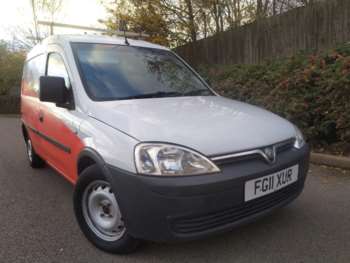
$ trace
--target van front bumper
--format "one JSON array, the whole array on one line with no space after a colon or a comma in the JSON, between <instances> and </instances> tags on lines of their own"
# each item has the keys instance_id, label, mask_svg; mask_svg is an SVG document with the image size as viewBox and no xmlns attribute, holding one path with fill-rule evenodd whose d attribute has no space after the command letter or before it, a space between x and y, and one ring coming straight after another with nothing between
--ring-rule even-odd
<instances>
[{"instance_id":1,"label":"van front bumper","mask_svg":"<svg viewBox=\"0 0 350 263\"><path fill-rule=\"evenodd\" d=\"M278 154L276 162L272 165L260 160L246 160L220 166L221 172L214 174L180 177L159 177L138 175L107 165L110 180L120 207L127 228L130 235L136 238L155 241L171 241L196 239L209 235L228 231L235 227L252 221L292 201L302 192L308 169L309 159L309 148L307 144L301 150L294 149ZM248 202L244 202L244 185L246 181L274 173L289 167L299 164L298 181L275 192Z\"/></svg>"}]
</instances>

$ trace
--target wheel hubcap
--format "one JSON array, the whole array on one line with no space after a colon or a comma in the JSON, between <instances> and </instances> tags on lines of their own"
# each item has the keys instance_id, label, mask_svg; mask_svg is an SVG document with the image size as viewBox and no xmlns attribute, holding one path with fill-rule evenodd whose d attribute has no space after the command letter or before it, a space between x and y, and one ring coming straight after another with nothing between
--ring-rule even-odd
<instances>
[{"instance_id":1,"label":"wheel hubcap","mask_svg":"<svg viewBox=\"0 0 350 263\"><path fill-rule=\"evenodd\" d=\"M105 181L99 180L91 183L85 190L83 196L83 214L85 219L87 223L90 228L97 236L106 241L115 241L121 238L126 230L123 222L122 217L119 206L113 193L109 183Z\"/></svg>"},{"instance_id":2,"label":"wheel hubcap","mask_svg":"<svg viewBox=\"0 0 350 263\"><path fill-rule=\"evenodd\" d=\"M29 161L32 162L33 157L32 146L31 140L27 140L27 153Z\"/></svg>"}]
</instances>

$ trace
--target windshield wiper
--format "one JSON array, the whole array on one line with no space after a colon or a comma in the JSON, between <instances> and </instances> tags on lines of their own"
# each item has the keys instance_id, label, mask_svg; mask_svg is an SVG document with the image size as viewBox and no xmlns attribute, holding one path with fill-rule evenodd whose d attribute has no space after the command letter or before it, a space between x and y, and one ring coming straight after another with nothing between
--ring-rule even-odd
<instances>
[{"instance_id":1,"label":"windshield wiper","mask_svg":"<svg viewBox=\"0 0 350 263\"><path fill-rule=\"evenodd\" d=\"M136 99L149 98L154 98L171 97L181 96L184 94L177 92L164 92L160 91L160 92L149 93L143 94L135 95L119 98L117 99L120 100Z\"/></svg>"},{"instance_id":2,"label":"windshield wiper","mask_svg":"<svg viewBox=\"0 0 350 263\"><path fill-rule=\"evenodd\" d=\"M199 90L194 90L187 92L183 93L179 92L166 92L162 91L151 93L142 94L129 96L120 98L117 99L119 100L140 99L147 98L161 98L168 97L187 96L194 96L203 95L203 96L213 94L208 90L201 89Z\"/></svg>"},{"instance_id":3,"label":"windshield wiper","mask_svg":"<svg viewBox=\"0 0 350 263\"><path fill-rule=\"evenodd\" d=\"M193 90L182 94L185 96L197 96L201 95L205 96L208 95L212 95L212 92L206 89L200 89L196 90Z\"/></svg>"}]
</instances>

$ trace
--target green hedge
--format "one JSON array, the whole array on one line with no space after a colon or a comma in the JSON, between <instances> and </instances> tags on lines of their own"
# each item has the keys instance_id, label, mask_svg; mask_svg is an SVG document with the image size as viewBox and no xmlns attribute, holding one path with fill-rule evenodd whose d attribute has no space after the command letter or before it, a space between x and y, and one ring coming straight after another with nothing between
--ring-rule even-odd
<instances>
[{"instance_id":1,"label":"green hedge","mask_svg":"<svg viewBox=\"0 0 350 263\"><path fill-rule=\"evenodd\" d=\"M315 147L342 154L346 154L350 149L350 44L345 44L333 50L313 55L301 53L292 57L270 61L257 65L231 65L201 66L198 70L208 78L212 85L221 95L264 107L290 120L301 128L311 144Z\"/></svg>"},{"instance_id":2,"label":"green hedge","mask_svg":"<svg viewBox=\"0 0 350 263\"><path fill-rule=\"evenodd\" d=\"M10 50L7 43L0 40L0 96L7 94L10 89L15 86L19 86L20 85L23 66L25 56L24 52Z\"/></svg>"}]
</instances>

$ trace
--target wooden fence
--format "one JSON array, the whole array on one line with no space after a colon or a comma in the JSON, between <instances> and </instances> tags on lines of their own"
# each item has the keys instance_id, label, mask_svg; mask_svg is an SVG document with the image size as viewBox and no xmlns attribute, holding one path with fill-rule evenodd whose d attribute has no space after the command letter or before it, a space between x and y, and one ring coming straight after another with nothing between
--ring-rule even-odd
<instances>
[{"instance_id":1,"label":"wooden fence","mask_svg":"<svg viewBox=\"0 0 350 263\"><path fill-rule=\"evenodd\" d=\"M267 59L292 55L302 50L308 50L317 51L333 47L337 44L346 42L350 40L350 0L327 0L309 7L303 7L294 9L281 15L265 19L234 29L229 30L208 38L176 48L175 51L192 65L196 66L200 64L248 64L259 63Z\"/></svg>"}]
</instances>

